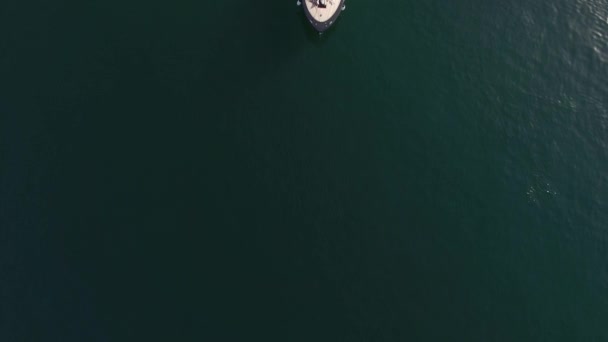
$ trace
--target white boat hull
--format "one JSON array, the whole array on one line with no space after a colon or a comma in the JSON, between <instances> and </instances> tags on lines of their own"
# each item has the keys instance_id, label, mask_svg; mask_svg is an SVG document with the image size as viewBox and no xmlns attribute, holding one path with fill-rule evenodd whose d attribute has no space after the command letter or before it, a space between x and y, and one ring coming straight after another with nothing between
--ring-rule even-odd
<instances>
[{"instance_id":1,"label":"white boat hull","mask_svg":"<svg viewBox=\"0 0 608 342\"><path fill-rule=\"evenodd\" d=\"M309 21L317 31L322 32L326 30L333 25L344 8L344 4L345 0L302 0L305 13Z\"/></svg>"}]
</instances>

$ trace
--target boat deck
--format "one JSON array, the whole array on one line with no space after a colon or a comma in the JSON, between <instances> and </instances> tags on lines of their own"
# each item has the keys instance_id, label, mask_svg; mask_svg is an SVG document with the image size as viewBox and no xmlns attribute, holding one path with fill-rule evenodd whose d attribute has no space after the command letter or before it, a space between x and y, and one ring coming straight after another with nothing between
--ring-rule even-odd
<instances>
[{"instance_id":1,"label":"boat deck","mask_svg":"<svg viewBox=\"0 0 608 342\"><path fill-rule=\"evenodd\" d=\"M341 9L342 4L342 0L326 0L325 8L319 7L317 0L304 0L305 4L313 19L320 23L325 22L329 20L333 17L335 13Z\"/></svg>"},{"instance_id":2,"label":"boat deck","mask_svg":"<svg viewBox=\"0 0 608 342\"><path fill-rule=\"evenodd\" d=\"M325 0L324 6L320 4L320 0L303 0L305 7L305 11L309 20L318 31L324 31L332 25L342 10L345 0Z\"/></svg>"}]
</instances>

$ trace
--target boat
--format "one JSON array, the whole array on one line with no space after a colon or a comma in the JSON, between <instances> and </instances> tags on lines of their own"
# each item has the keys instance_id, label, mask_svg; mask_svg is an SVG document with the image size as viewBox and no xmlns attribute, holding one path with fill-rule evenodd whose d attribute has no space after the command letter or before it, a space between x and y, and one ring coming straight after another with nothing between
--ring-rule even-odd
<instances>
[{"instance_id":1,"label":"boat","mask_svg":"<svg viewBox=\"0 0 608 342\"><path fill-rule=\"evenodd\" d=\"M325 31L333 25L341 12L345 10L345 0L301 0L305 3L303 7L307 18L314 28L319 32ZM300 0L296 4L301 5Z\"/></svg>"}]
</instances>

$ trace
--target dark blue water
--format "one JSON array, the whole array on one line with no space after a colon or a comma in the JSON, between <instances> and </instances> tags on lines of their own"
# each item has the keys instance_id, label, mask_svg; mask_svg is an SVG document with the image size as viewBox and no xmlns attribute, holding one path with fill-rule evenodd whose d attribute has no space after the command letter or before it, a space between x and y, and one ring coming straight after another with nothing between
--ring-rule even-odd
<instances>
[{"instance_id":1,"label":"dark blue water","mask_svg":"<svg viewBox=\"0 0 608 342\"><path fill-rule=\"evenodd\" d=\"M605 0L507 1L351 1L333 29L318 37L292 1L230 1L204 2L186 1L8 2L0 3L0 341L246 341L607 341L608 333L608 4Z\"/></svg>"}]
</instances>

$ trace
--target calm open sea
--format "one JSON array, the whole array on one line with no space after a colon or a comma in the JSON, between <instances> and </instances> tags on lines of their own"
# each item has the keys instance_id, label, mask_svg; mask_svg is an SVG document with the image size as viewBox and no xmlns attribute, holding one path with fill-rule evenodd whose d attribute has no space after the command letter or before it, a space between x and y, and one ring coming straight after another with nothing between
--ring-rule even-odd
<instances>
[{"instance_id":1,"label":"calm open sea","mask_svg":"<svg viewBox=\"0 0 608 342\"><path fill-rule=\"evenodd\" d=\"M384 1L347 0L348 8L330 31L318 37L293 1L160 1L0 1L0 341L27 341L599 341L608 341L608 0Z\"/></svg>"}]
</instances>

